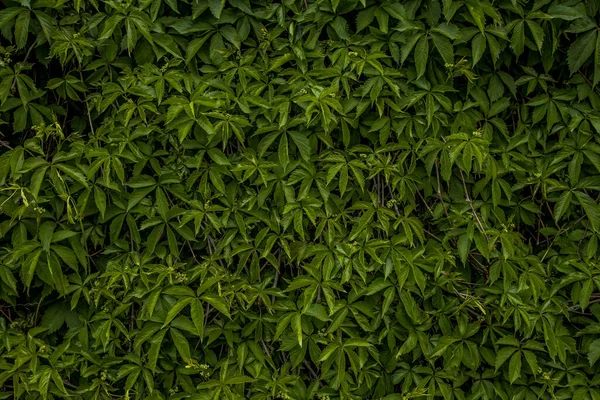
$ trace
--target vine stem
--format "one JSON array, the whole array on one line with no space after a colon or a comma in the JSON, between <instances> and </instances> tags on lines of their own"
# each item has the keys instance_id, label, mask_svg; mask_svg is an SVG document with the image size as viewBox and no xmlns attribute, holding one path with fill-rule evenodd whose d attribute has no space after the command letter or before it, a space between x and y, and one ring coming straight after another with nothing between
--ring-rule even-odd
<instances>
[{"instance_id":1,"label":"vine stem","mask_svg":"<svg viewBox=\"0 0 600 400\"><path fill-rule=\"evenodd\" d=\"M1 306L0 307L0 314L1 312L3 316L11 323L13 322L10 316L8 315L10 314L5 313L3 309L5 307Z\"/></svg>"},{"instance_id":2,"label":"vine stem","mask_svg":"<svg viewBox=\"0 0 600 400\"><path fill-rule=\"evenodd\" d=\"M1 147L5 147L9 149L10 150L14 149L10 146L8 141L0 141L0 145Z\"/></svg>"},{"instance_id":3,"label":"vine stem","mask_svg":"<svg viewBox=\"0 0 600 400\"><path fill-rule=\"evenodd\" d=\"M437 182L437 193L442 205L444 212L447 218L449 216L447 210L443 197L441 190L440 174L439 169L439 162L437 158L436 157L435 163Z\"/></svg>"},{"instance_id":4,"label":"vine stem","mask_svg":"<svg viewBox=\"0 0 600 400\"><path fill-rule=\"evenodd\" d=\"M87 115L92 135L93 136L95 137L95 132L92 121L91 116L91 114L87 97L87 94L84 94L84 100L86 107ZM82 82L84 81L82 72L80 67L79 72L80 78Z\"/></svg>"},{"instance_id":5,"label":"vine stem","mask_svg":"<svg viewBox=\"0 0 600 400\"><path fill-rule=\"evenodd\" d=\"M39 312L40 306L43 299L43 296L42 296L37 304L34 320L34 327L37 327L37 323Z\"/></svg>"},{"instance_id":6,"label":"vine stem","mask_svg":"<svg viewBox=\"0 0 600 400\"><path fill-rule=\"evenodd\" d=\"M318 375L311 366L306 360L303 360L303 363L307 368L313 377L314 379L318 379Z\"/></svg>"},{"instance_id":7,"label":"vine stem","mask_svg":"<svg viewBox=\"0 0 600 400\"><path fill-rule=\"evenodd\" d=\"M434 214L428 203L427 203L425 199L418 189L416 183L413 183L415 187L415 191L420 199L421 199L423 203L426 207L430 214L432 215Z\"/></svg>"},{"instance_id":8,"label":"vine stem","mask_svg":"<svg viewBox=\"0 0 600 400\"><path fill-rule=\"evenodd\" d=\"M486 232L481 221L478 216L476 211L472 203L472 201L468 193L468 191L462 170L460 168L459 171L464 190L465 194L465 200L469 205L472 211L472 213L481 231L488 241L488 237Z\"/></svg>"}]
</instances>

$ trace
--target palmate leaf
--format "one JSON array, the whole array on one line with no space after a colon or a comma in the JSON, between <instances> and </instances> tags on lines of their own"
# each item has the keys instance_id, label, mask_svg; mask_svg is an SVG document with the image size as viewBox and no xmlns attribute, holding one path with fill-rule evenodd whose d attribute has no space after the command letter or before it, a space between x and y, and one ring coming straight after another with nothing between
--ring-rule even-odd
<instances>
[{"instance_id":1,"label":"palmate leaf","mask_svg":"<svg viewBox=\"0 0 600 400\"><path fill-rule=\"evenodd\" d=\"M357 1L161 0L92 2L58 6L38 1L8 2L0 13L0 339L0 398L168 398L257 399L478 397L597 398L600 351L598 248L600 221L600 118L597 85L600 80L599 5L594 1ZM568 382L552 382L568 371Z\"/></svg>"}]
</instances>

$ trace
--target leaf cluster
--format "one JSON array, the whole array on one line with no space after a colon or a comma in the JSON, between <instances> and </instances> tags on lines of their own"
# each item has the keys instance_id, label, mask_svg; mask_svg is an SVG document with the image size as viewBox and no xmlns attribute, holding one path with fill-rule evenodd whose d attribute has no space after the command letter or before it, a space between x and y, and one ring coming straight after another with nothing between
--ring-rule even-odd
<instances>
[{"instance_id":1,"label":"leaf cluster","mask_svg":"<svg viewBox=\"0 0 600 400\"><path fill-rule=\"evenodd\" d=\"M600 400L600 205L600 2L593 0L151 0L1 0L0 13L0 399L252 399Z\"/></svg>"}]
</instances>

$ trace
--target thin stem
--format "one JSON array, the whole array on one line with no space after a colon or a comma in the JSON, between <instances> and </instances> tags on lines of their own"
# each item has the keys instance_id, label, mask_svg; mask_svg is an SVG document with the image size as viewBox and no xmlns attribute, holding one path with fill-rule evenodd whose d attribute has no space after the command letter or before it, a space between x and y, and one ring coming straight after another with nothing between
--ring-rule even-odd
<instances>
[{"instance_id":1,"label":"thin stem","mask_svg":"<svg viewBox=\"0 0 600 400\"><path fill-rule=\"evenodd\" d=\"M4 312L3 308L5 307L1 306L0 307L0 314L1 312L3 316L11 323L13 322L11 318L8 314Z\"/></svg>"},{"instance_id":2,"label":"thin stem","mask_svg":"<svg viewBox=\"0 0 600 400\"><path fill-rule=\"evenodd\" d=\"M86 106L88 121L90 126L91 132L93 137L95 137L95 132L92 121L91 116L91 114L88 101L87 98L87 94L84 94L84 101ZM84 81L82 71L81 73L81 68L79 71L80 78L82 82Z\"/></svg>"},{"instance_id":3,"label":"thin stem","mask_svg":"<svg viewBox=\"0 0 600 400\"><path fill-rule=\"evenodd\" d=\"M40 306L43 298L43 296L42 296L37 304L36 311L34 319L34 327L37 327L37 323Z\"/></svg>"},{"instance_id":4,"label":"thin stem","mask_svg":"<svg viewBox=\"0 0 600 400\"><path fill-rule=\"evenodd\" d=\"M460 168L459 171L464 190L465 194L465 200L469 205L472 211L472 213L481 231L488 241L488 237L486 232L481 221L478 216L470 198L462 170Z\"/></svg>"},{"instance_id":5,"label":"thin stem","mask_svg":"<svg viewBox=\"0 0 600 400\"><path fill-rule=\"evenodd\" d=\"M439 162L437 158L435 161L436 174L437 178L437 193L442 205L446 217L448 217L448 213L441 191L441 183L440 181Z\"/></svg>"}]
</instances>

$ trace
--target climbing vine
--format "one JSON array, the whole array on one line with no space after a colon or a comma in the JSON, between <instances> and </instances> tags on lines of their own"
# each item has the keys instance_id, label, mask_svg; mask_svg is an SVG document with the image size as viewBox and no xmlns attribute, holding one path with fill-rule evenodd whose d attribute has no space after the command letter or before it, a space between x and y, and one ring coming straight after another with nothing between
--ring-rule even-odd
<instances>
[{"instance_id":1,"label":"climbing vine","mask_svg":"<svg viewBox=\"0 0 600 400\"><path fill-rule=\"evenodd\" d=\"M600 260L598 256L600 180L600 2L591 0L1 0L0 13L0 399L291 399L600 400Z\"/></svg>"}]
</instances>

